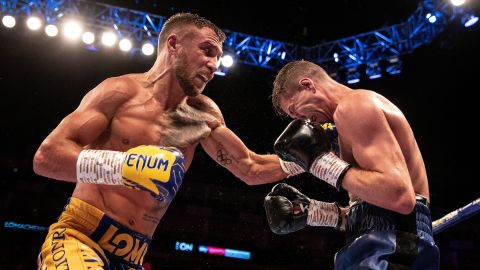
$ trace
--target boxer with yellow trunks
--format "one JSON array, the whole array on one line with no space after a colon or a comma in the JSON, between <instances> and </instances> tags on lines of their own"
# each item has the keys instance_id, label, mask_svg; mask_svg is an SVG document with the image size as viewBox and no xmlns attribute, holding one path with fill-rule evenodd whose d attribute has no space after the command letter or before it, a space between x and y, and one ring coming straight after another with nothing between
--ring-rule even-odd
<instances>
[{"instance_id":1,"label":"boxer with yellow trunks","mask_svg":"<svg viewBox=\"0 0 480 270\"><path fill-rule=\"evenodd\" d=\"M38 269L142 269L142 263L151 240L148 236L141 234L130 229L116 221L97 208L77 198L72 197L56 223L51 226L38 258ZM185 170L183 157L182 153L173 147L143 146L136 147L125 152L101 150L83 150L80 154L77 161L77 178L79 182L95 184L124 185L129 188L149 191L153 197L160 201L166 200L171 202L182 182Z\"/></svg>"},{"instance_id":2,"label":"boxer with yellow trunks","mask_svg":"<svg viewBox=\"0 0 480 270\"><path fill-rule=\"evenodd\" d=\"M135 232L122 225L111 218L95 207L81 200L72 197L56 223L51 226L47 237L41 248L41 252L38 258L38 269L142 269L142 264L146 253L150 244L151 239L144 235Z\"/></svg>"},{"instance_id":3,"label":"boxer with yellow trunks","mask_svg":"<svg viewBox=\"0 0 480 270\"><path fill-rule=\"evenodd\" d=\"M85 94L78 107L64 118L41 143L33 159L33 169L36 174L47 178L75 183L72 198L58 222L53 224L42 250L39 262L40 269L91 269L90 264L105 269L141 268L141 261L146 251L149 241L165 214L182 181L185 172L193 162L197 146L201 148L220 165L249 185L271 183L285 178L288 174L282 170L278 156L270 154L262 155L251 151L234 132L227 127L220 109L214 101L203 94L205 87L215 74L222 52L222 45L226 37L224 32L210 21L195 14L178 13L166 20L159 35L156 61L148 71L107 78Z\"/></svg>"}]
</instances>

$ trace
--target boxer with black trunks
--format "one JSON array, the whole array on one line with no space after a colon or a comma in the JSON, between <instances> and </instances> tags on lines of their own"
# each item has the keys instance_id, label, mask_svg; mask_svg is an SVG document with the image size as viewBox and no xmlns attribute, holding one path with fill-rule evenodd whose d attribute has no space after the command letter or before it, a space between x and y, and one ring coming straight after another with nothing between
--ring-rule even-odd
<instances>
[{"instance_id":1,"label":"boxer with black trunks","mask_svg":"<svg viewBox=\"0 0 480 270\"><path fill-rule=\"evenodd\" d=\"M327 203L311 199L296 189L283 183L275 186L265 199L267 218L272 231L279 234L294 232L308 225L333 227L347 231L347 245L335 255L335 269L439 269L439 252L432 235L432 223L429 208L429 191L426 169L411 127L402 112L391 102L377 93L367 90L354 90L333 80L320 66L307 61L294 61L284 66L278 73L275 79L272 100L276 110L295 119L280 136L275 143L275 151L282 159L282 168L291 175L306 171L336 188L348 191L350 198L350 206L343 208L334 203ZM333 153L328 136L319 125L325 122L334 122L337 128L340 157Z\"/></svg>"},{"instance_id":2,"label":"boxer with black trunks","mask_svg":"<svg viewBox=\"0 0 480 270\"><path fill-rule=\"evenodd\" d=\"M211 22L194 14L180 13L171 17L165 22L159 37L157 58L152 68L144 74L131 74L106 79L86 95L76 110L64 118L42 143L35 155L33 163L35 173L54 179L77 183L73 194L57 222L52 225L39 255L38 269L142 269L142 263L154 231L182 183L184 173L191 164L196 146L200 143L207 154L243 181L250 185L274 182L287 177L276 155L259 155L249 150L243 143L225 124L220 110L214 102L202 94L205 86L213 77L220 57L225 34ZM220 151L234 162L228 163L216 159Z\"/></svg>"}]
</instances>

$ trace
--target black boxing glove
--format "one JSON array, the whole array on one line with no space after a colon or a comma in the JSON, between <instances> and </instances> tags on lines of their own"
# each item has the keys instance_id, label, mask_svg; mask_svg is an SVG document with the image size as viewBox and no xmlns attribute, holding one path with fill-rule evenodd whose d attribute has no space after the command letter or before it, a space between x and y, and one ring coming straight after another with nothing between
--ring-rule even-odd
<instances>
[{"instance_id":1,"label":"black boxing glove","mask_svg":"<svg viewBox=\"0 0 480 270\"><path fill-rule=\"evenodd\" d=\"M304 171L308 171L314 175L340 190L343 177L351 165L340 159L335 154L331 152L332 149L331 142L324 129L318 124L314 123L309 120L297 119L292 121L278 138L274 145L274 152L285 162L279 161L285 171L285 164L292 166L284 161L291 162L299 165Z\"/></svg>"},{"instance_id":2,"label":"black boxing glove","mask_svg":"<svg viewBox=\"0 0 480 270\"><path fill-rule=\"evenodd\" d=\"M273 187L272 191L268 193L264 200L264 205L269 226L272 231L277 234L286 234L303 229L306 225L315 226L321 226L334 227L339 229L342 222L340 207L335 203L328 203L314 200L307 197L295 188L284 183L279 183Z\"/></svg>"},{"instance_id":3,"label":"black boxing glove","mask_svg":"<svg viewBox=\"0 0 480 270\"><path fill-rule=\"evenodd\" d=\"M269 226L272 231L277 234L285 234L297 231L305 227L307 223L307 211L301 211L297 214L294 214L294 203L302 209L306 208L310 203L310 199L291 186L284 183L279 183L273 187L271 192L267 194L264 200L264 205Z\"/></svg>"},{"instance_id":4,"label":"black boxing glove","mask_svg":"<svg viewBox=\"0 0 480 270\"><path fill-rule=\"evenodd\" d=\"M321 124L321 125L330 141L333 150L338 157L340 157L340 150L338 140L338 135L335 124L333 123L327 123L329 122ZM300 166L293 162L287 161L280 159L279 158L280 165L284 172L288 174L288 177L300 174L301 173L305 172L305 170Z\"/></svg>"}]
</instances>

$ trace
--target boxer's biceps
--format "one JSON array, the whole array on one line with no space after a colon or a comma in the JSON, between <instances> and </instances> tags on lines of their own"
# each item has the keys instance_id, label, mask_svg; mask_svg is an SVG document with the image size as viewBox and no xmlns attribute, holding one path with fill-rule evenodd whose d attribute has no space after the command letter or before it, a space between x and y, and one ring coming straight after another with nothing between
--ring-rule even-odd
<instances>
[{"instance_id":1,"label":"boxer's biceps","mask_svg":"<svg viewBox=\"0 0 480 270\"><path fill-rule=\"evenodd\" d=\"M81 146L84 146L90 144L96 140L107 128L109 123L107 116L100 112L92 109L87 111L79 112L78 111L74 112L70 115L64 120L64 125L59 125L58 128L65 129L66 139L69 139L75 142Z\"/></svg>"}]
</instances>

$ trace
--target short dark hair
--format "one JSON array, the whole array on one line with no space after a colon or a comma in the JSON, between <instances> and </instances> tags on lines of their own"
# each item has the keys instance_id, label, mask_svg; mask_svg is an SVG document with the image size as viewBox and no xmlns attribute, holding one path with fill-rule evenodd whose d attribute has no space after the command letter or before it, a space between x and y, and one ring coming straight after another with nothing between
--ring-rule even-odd
<instances>
[{"instance_id":1,"label":"short dark hair","mask_svg":"<svg viewBox=\"0 0 480 270\"><path fill-rule=\"evenodd\" d=\"M189 13L178 13L171 16L164 24L160 32L159 37L158 44L159 50L165 42L168 36L172 31L181 27L189 25L193 25L200 29L200 28L207 27L213 30L216 34L222 44L226 37L224 32L212 22L198 15Z\"/></svg>"},{"instance_id":2,"label":"short dark hair","mask_svg":"<svg viewBox=\"0 0 480 270\"><path fill-rule=\"evenodd\" d=\"M320 79L325 78L325 76L329 77L325 70L316 64L308 61L303 60L299 60L288 63L280 69L276 76L273 86L272 97L271 95L273 107L277 114L284 116L288 115L281 109L280 104L280 99L285 96L287 97L294 94L295 91L300 89L296 81L299 76L304 76L312 78L316 77Z\"/></svg>"}]
</instances>

